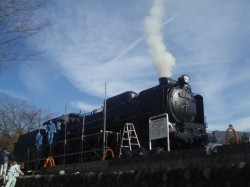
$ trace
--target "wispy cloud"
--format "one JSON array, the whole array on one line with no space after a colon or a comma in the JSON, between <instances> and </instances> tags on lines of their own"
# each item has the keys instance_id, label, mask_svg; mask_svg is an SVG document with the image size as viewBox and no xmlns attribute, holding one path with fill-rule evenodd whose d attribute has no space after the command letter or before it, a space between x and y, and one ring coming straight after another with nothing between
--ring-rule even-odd
<instances>
[{"instance_id":1,"label":"wispy cloud","mask_svg":"<svg viewBox=\"0 0 250 187\"><path fill-rule=\"evenodd\" d=\"M5 94L18 99L29 101L29 99L28 98L13 92L7 91L9 90L1 89L0 88L0 93Z\"/></svg>"},{"instance_id":2,"label":"wispy cloud","mask_svg":"<svg viewBox=\"0 0 250 187\"><path fill-rule=\"evenodd\" d=\"M57 80L60 74L56 67L54 65L47 62L41 61L35 61L37 62L29 63L23 63L20 65L19 76L21 80L22 80L26 87L36 93L44 93L48 91L51 86L51 83Z\"/></svg>"},{"instance_id":3,"label":"wispy cloud","mask_svg":"<svg viewBox=\"0 0 250 187\"><path fill-rule=\"evenodd\" d=\"M72 101L70 104L74 107L84 111L92 111L92 110L101 108L101 106L96 105L92 105L88 103L81 101Z\"/></svg>"},{"instance_id":4,"label":"wispy cloud","mask_svg":"<svg viewBox=\"0 0 250 187\"><path fill-rule=\"evenodd\" d=\"M143 0L122 2L112 1L106 2L96 0L94 1L76 1L77 5L67 1L55 1L40 16L49 15L52 20L52 25L40 39L35 41L40 49L46 50L50 60L57 69L54 76L62 74L79 90L93 96L103 97L105 81L108 88L108 97L128 90L132 90L137 92L158 84L158 77L147 51L147 47L142 40L144 36L143 29L143 20L148 13L152 2ZM246 128L250 122L248 112L250 108L246 101L250 99L247 93L250 87L247 83L249 79L249 57L248 52L250 41L250 27L248 23L250 2L246 1L223 0L219 1L214 0L208 1L180 1L168 0L165 5L166 10L163 18L175 17L172 21L162 27L163 37L163 43L166 44L176 60L176 64L173 70L173 79L185 73L190 74L193 91L200 94L204 97L206 115L209 126L215 128L223 128L230 122L239 123L241 129ZM40 85L39 89L45 89L50 80L46 79L47 75L38 71L40 68L34 68L27 74L22 76L27 85ZM80 106L73 102L76 106ZM85 107L89 105L85 103Z\"/></svg>"},{"instance_id":5,"label":"wispy cloud","mask_svg":"<svg viewBox=\"0 0 250 187\"><path fill-rule=\"evenodd\" d=\"M186 2L171 2L177 9L169 9L175 15L175 22L171 23L170 31L165 31L174 38L173 53L179 55L176 56L176 73L186 71L190 74L193 88L194 91L203 95L205 103L205 112L209 127L213 129L224 129L229 123L242 118L246 122L248 119L249 114L244 111L250 110L249 106L240 107L239 103L243 103L250 98L245 91L250 88L243 83L250 77L247 74L249 65L245 64L244 61L249 58L241 49L249 40L248 36L249 28L246 21L247 9L250 4L245 2L227 1L203 1L202 4ZM250 121L244 125L247 127ZM243 128L242 122L240 127Z\"/></svg>"},{"instance_id":6,"label":"wispy cloud","mask_svg":"<svg viewBox=\"0 0 250 187\"><path fill-rule=\"evenodd\" d=\"M142 41L143 33L134 35L134 32L140 31L142 22L136 24L128 20L122 20L118 16L108 17L107 13L110 9L95 10L91 10L86 7L82 9L72 9L70 6L60 6L50 10L48 14L62 19L54 21L52 26L47 32L45 37L41 38L42 42L41 46L43 50L47 50L54 60L61 68L64 74L75 87L82 91L95 96L103 96L103 88L105 81L108 85L109 96L131 89L138 91L147 87L151 86L153 81L145 81L145 77L151 77L157 74L149 69L154 69L149 59L143 55L139 55L129 56L132 49L138 50L143 45ZM74 16L74 22L70 16ZM134 85L135 81L139 85ZM85 2L87 7L89 5ZM81 5L84 7L84 3Z\"/></svg>"}]
</instances>

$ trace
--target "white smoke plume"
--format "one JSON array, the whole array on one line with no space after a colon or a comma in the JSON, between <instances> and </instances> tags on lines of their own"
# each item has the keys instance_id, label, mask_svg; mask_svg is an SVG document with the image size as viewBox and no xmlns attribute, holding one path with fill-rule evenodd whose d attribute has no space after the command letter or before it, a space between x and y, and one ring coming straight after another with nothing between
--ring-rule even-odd
<instances>
[{"instance_id":1,"label":"white smoke plume","mask_svg":"<svg viewBox=\"0 0 250 187\"><path fill-rule=\"evenodd\" d=\"M149 16L146 17L144 21L144 29L146 42L148 46L148 51L156 68L158 72L160 77L171 77L172 75L172 71L173 67L175 64L175 59L170 52L168 52L166 47L164 44L162 34L163 36L161 29L164 24L163 25L164 4L165 0L154 0L152 8L151 8Z\"/></svg>"}]
</instances>

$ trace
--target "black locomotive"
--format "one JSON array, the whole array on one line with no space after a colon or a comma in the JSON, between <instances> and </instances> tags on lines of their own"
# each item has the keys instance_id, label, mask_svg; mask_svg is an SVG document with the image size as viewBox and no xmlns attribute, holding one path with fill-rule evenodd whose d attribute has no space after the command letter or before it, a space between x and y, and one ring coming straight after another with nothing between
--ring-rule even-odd
<instances>
[{"instance_id":1,"label":"black locomotive","mask_svg":"<svg viewBox=\"0 0 250 187\"><path fill-rule=\"evenodd\" d=\"M206 145L208 140L206 130L206 124L204 114L203 96L192 93L188 75L182 75L177 81L170 78L163 77L159 79L159 85L142 91L138 94L132 91L128 91L113 97L107 99L102 109L94 110L90 113L86 114L77 114L73 113L61 116L51 120L56 124L61 125L61 129L56 132L53 144L49 146L47 143L45 130L40 129L44 137L43 150L37 153L34 146L35 136L38 130L31 132L21 136L15 146L15 155L16 159L27 162L37 163L38 159L40 163L48 156L52 156L55 160L56 164L63 164L93 160L103 159L103 148L109 148L113 152L111 156L117 157L121 155L121 140L123 132L124 124L129 123L133 124L141 146L148 149L149 139L149 117L167 113L172 126L172 131L170 134L170 144L171 148L183 148ZM166 138L154 141L154 147L159 147L166 148ZM47 125L48 121L43 124ZM104 123L106 128L104 130Z\"/></svg>"}]
</instances>

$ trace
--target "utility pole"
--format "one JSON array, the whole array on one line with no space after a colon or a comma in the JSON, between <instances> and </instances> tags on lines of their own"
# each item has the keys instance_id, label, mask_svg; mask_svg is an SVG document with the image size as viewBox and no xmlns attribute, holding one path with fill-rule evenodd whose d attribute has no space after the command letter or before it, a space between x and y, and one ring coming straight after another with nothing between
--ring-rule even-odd
<instances>
[{"instance_id":1,"label":"utility pole","mask_svg":"<svg viewBox=\"0 0 250 187\"><path fill-rule=\"evenodd\" d=\"M104 101L104 105L103 116L104 114L103 118L104 116L103 127L103 146L102 155L102 159L105 160L106 148L106 82L105 85L105 94Z\"/></svg>"},{"instance_id":2,"label":"utility pole","mask_svg":"<svg viewBox=\"0 0 250 187\"><path fill-rule=\"evenodd\" d=\"M64 153L63 162L63 166L65 166L65 161L66 147L67 135L66 137L67 133L67 120L68 122L66 115L67 106L65 106L65 134L64 147Z\"/></svg>"},{"instance_id":3,"label":"utility pole","mask_svg":"<svg viewBox=\"0 0 250 187\"><path fill-rule=\"evenodd\" d=\"M81 147L81 157L80 160L82 164L83 158L83 151L84 137L84 131L85 119L85 115L83 115L82 128L82 139L80 140L82 140L81 144L82 142Z\"/></svg>"}]
</instances>

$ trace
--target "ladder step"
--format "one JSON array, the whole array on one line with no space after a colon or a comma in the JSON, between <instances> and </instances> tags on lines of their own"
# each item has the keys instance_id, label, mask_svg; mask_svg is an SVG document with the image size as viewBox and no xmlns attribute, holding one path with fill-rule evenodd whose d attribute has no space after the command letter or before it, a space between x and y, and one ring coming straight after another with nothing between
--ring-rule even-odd
<instances>
[{"instance_id":1,"label":"ladder step","mask_svg":"<svg viewBox=\"0 0 250 187\"><path fill-rule=\"evenodd\" d=\"M122 140L129 140L129 138L122 138Z\"/></svg>"},{"instance_id":2,"label":"ladder step","mask_svg":"<svg viewBox=\"0 0 250 187\"><path fill-rule=\"evenodd\" d=\"M128 140L135 139L139 139L136 137L129 137L127 138L122 138L122 140Z\"/></svg>"}]
</instances>

